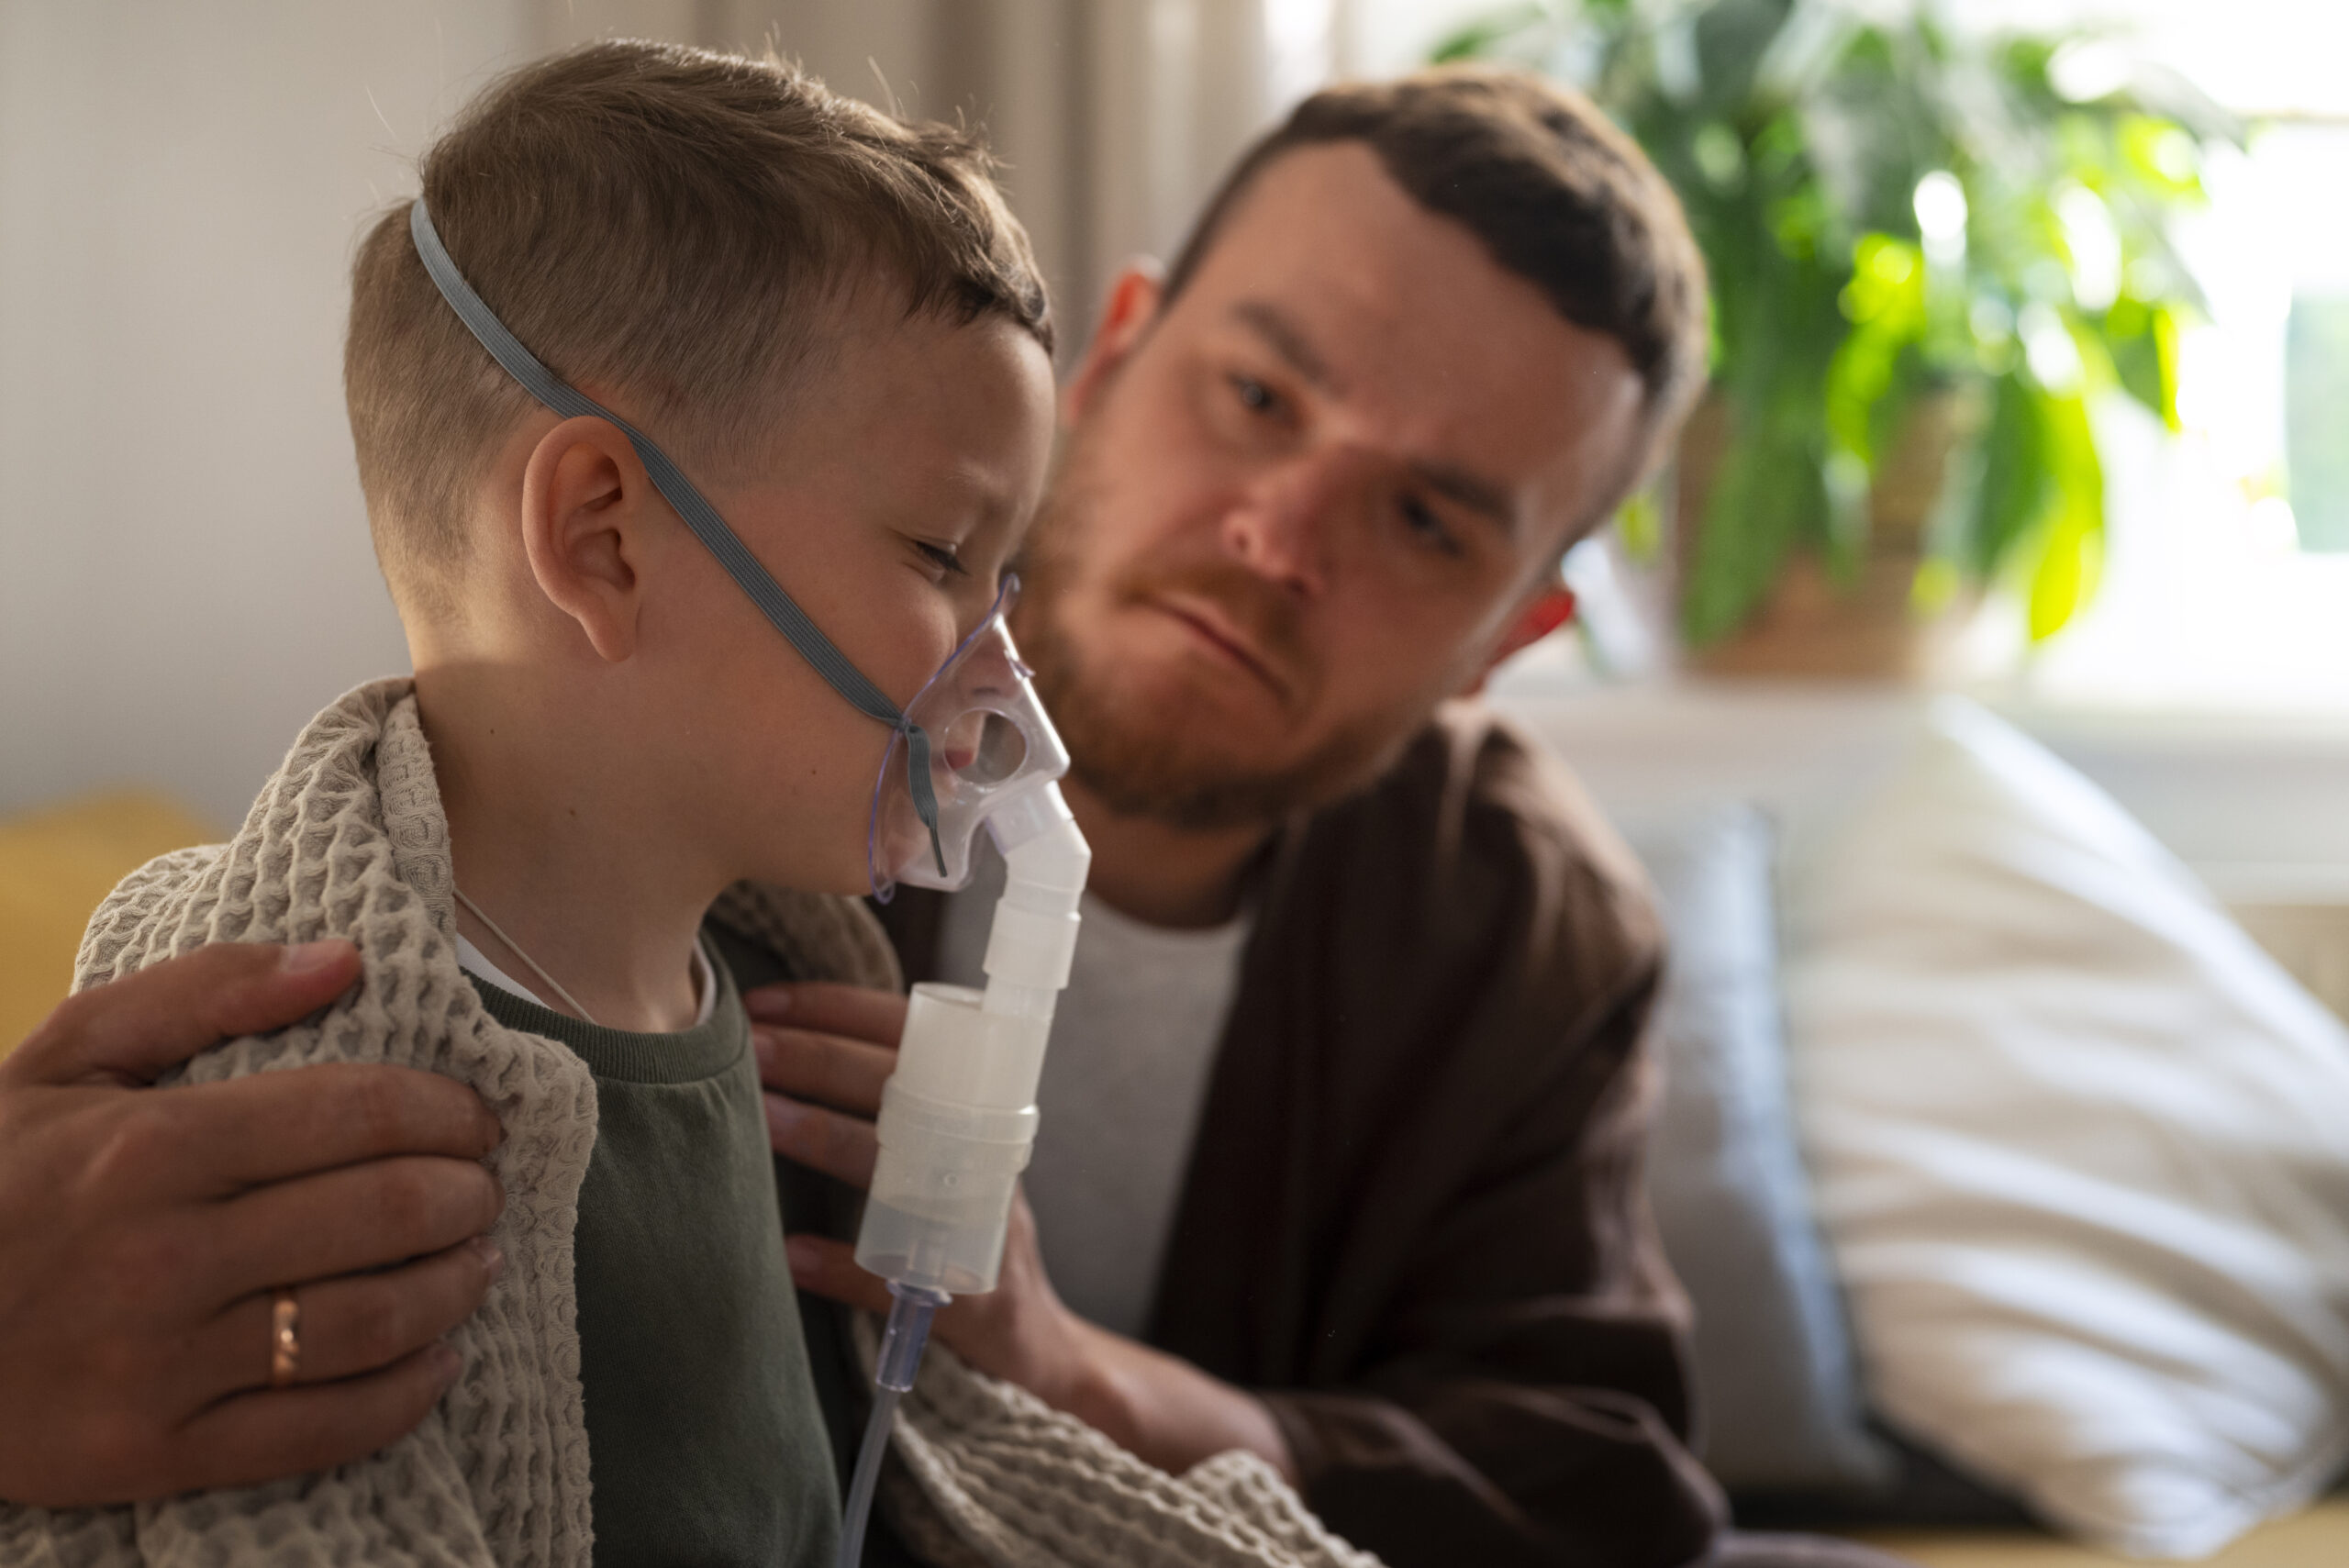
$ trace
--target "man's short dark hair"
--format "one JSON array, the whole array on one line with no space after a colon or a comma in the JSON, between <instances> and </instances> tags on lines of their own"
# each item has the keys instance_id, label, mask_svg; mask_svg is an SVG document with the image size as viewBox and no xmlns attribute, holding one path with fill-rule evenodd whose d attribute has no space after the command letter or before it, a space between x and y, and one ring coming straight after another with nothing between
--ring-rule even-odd
<instances>
[{"instance_id":1,"label":"man's short dark hair","mask_svg":"<svg viewBox=\"0 0 2349 1568\"><path fill-rule=\"evenodd\" d=\"M1484 67L1443 67L1384 83L1338 85L1313 95L1244 155L1206 208L1170 271L1165 295L1171 301L1197 272L1226 218L1267 165L1301 148L1357 140L1374 150L1387 173L1418 205L1468 228L1501 267L1533 283L1567 320L1619 342L1644 388L1642 470L1701 391L1707 373L1708 334L1704 265L1675 195L1636 144L1580 94L1527 72Z\"/></svg>"}]
</instances>

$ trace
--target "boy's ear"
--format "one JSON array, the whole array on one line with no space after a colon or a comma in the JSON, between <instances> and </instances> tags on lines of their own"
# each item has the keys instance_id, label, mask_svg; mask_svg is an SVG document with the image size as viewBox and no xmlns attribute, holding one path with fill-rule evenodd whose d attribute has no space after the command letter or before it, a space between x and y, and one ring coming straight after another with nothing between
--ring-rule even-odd
<instances>
[{"instance_id":1,"label":"boy's ear","mask_svg":"<svg viewBox=\"0 0 2349 1568\"><path fill-rule=\"evenodd\" d=\"M1482 692L1495 668L1569 622L1575 614L1576 601L1573 591L1561 584L1543 589L1526 605L1473 680L1458 695L1470 697Z\"/></svg>"},{"instance_id":2,"label":"boy's ear","mask_svg":"<svg viewBox=\"0 0 2349 1568\"><path fill-rule=\"evenodd\" d=\"M640 568L645 554L643 528L658 498L647 473L624 433L607 419L587 416L565 419L541 437L530 454L524 474L520 522L523 544L535 580L550 602L577 624L599 657L617 663L634 654L640 605Z\"/></svg>"},{"instance_id":3,"label":"boy's ear","mask_svg":"<svg viewBox=\"0 0 2349 1568\"><path fill-rule=\"evenodd\" d=\"M1084 413L1153 323L1163 298L1163 269L1153 259L1138 258L1126 263L1111 284L1097 328L1080 367L1064 394L1063 420L1073 425Z\"/></svg>"}]
</instances>

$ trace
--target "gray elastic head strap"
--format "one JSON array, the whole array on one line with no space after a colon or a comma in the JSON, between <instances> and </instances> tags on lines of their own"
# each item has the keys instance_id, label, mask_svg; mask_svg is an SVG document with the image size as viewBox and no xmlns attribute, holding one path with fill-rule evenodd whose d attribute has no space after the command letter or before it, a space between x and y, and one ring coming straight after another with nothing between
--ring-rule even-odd
<instances>
[{"instance_id":1,"label":"gray elastic head strap","mask_svg":"<svg viewBox=\"0 0 2349 1568\"><path fill-rule=\"evenodd\" d=\"M437 234L421 196L412 204L409 226L413 243L432 281L458 317L497 363L540 402L564 417L593 416L607 420L624 432L659 492L776 628L846 702L906 737L911 795L918 816L929 832L941 875L946 874L930 769L929 737L848 661L786 593L669 457L648 437L555 375L512 334L466 283Z\"/></svg>"}]
</instances>

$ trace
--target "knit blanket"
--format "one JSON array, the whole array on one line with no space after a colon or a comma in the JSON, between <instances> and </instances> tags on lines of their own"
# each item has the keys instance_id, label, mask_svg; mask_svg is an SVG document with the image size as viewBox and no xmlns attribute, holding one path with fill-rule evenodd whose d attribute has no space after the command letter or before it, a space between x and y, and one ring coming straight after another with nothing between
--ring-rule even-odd
<instances>
[{"instance_id":1,"label":"knit blanket","mask_svg":"<svg viewBox=\"0 0 2349 1568\"><path fill-rule=\"evenodd\" d=\"M162 856L124 881L94 915L77 962L77 990L216 941L353 940L362 956L362 979L331 1006L292 1028L228 1041L195 1058L183 1076L200 1082L332 1061L387 1062L444 1073L473 1086L502 1120L507 1137L490 1162L508 1197L493 1234L508 1264L478 1313L449 1337L463 1371L418 1429L368 1461L254 1488L186 1495L131 1507L52 1511L0 1504L0 1562L29 1568L340 1562L461 1568L588 1568L593 1528L572 1255L579 1192L596 1137L593 1075L561 1043L504 1028L489 1016L456 961L448 830L410 682L395 678L358 687L311 721L229 843ZM1374 1560L1329 1536L1267 1465L1249 1455L1222 1454L1179 1478L1164 1475L1065 1416L935 1350L916 1393L901 1405L887 1507L936 1562L1025 1568L1189 1563L1228 1568L1366 1568ZM857 901L741 885L719 901L711 916L779 952L801 976L896 987L898 970L878 927Z\"/></svg>"}]
</instances>

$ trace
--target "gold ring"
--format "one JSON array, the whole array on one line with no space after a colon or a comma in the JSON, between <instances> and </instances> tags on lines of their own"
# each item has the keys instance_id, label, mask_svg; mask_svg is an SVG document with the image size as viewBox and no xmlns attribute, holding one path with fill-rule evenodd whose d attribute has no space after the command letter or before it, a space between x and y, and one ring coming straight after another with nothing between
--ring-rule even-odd
<instances>
[{"instance_id":1,"label":"gold ring","mask_svg":"<svg viewBox=\"0 0 2349 1568\"><path fill-rule=\"evenodd\" d=\"M275 1292L273 1305L271 1387L282 1388L293 1384L298 1373L301 1350L299 1336L300 1310L292 1288L281 1288Z\"/></svg>"}]
</instances>

